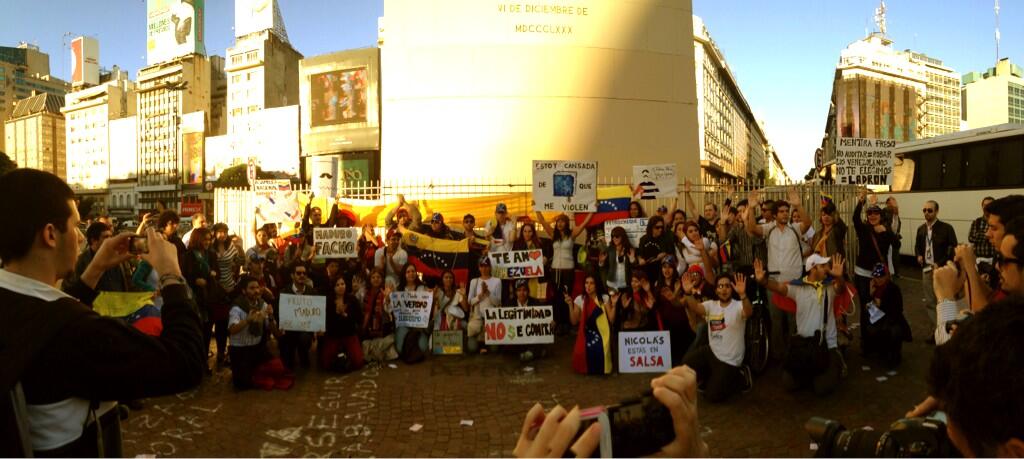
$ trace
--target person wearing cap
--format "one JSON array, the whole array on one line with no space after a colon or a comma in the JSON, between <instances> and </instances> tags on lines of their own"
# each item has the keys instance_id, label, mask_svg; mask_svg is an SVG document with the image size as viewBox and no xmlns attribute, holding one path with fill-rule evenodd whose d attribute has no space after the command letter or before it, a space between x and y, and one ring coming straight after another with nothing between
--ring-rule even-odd
<instances>
[{"instance_id":1,"label":"person wearing cap","mask_svg":"<svg viewBox=\"0 0 1024 459\"><path fill-rule=\"evenodd\" d=\"M880 263L887 266L887 259L886 255L895 238L895 234L882 223L882 209L877 203L877 198L872 194L868 200L868 194L866 189L862 189L858 197L858 203L854 209L853 216L854 229L858 239L858 251L855 262L854 271L854 281L860 305L860 338L864 339L869 316L866 309L866 304L871 295L870 288L873 268ZM862 219L861 214L866 205L866 219Z\"/></svg>"},{"instance_id":2,"label":"person wearing cap","mask_svg":"<svg viewBox=\"0 0 1024 459\"><path fill-rule=\"evenodd\" d=\"M901 354L902 342L912 340L911 329L904 315L902 293L898 285L892 282L885 265L879 264L872 270L871 293L866 306L869 316L867 328L861 348L864 356L873 356L879 358L884 366L888 368L896 368L901 362Z\"/></svg>"},{"instance_id":3,"label":"person wearing cap","mask_svg":"<svg viewBox=\"0 0 1024 459\"><path fill-rule=\"evenodd\" d=\"M488 221L485 227L485 233L490 243L489 252L506 252L512 250L512 246L516 236L515 225L515 221L510 217L506 203L497 203L495 210L495 216L493 220Z\"/></svg>"},{"instance_id":4,"label":"person wearing cap","mask_svg":"<svg viewBox=\"0 0 1024 459\"><path fill-rule=\"evenodd\" d=\"M791 307L795 309L796 333L792 338L783 366L783 386L790 392L810 385L816 394L825 395L833 391L838 385L845 365L838 349L838 336L834 314L837 303L850 301L843 276L844 262L842 255L827 258L813 253L805 262L806 276L787 282L780 282L770 278L762 261L758 259L754 263L755 280L769 290L788 299L789 306L779 303L779 307Z\"/></svg>"},{"instance_id":5,"label":"person wearing cap","mask_svg":"<svg viewBox=\"0 0 1024 459\"><path fill-rule=\"evenodd\" d=\"M930 200L923 204L923 213L925 221L917 230L914 248L918 263L922 268L922 280L925 299L924 303L931 326L936 327L936 298L934 294L933 277L933 270L938 267L945 266L947 262L953 259L954 249L958 244L955 230L951 225L938 219L939 207L937 202Z\"/></svg>"},{"instance_id":6,"label":"person wearing cap","mask_svg":"<svg viewBox=\"0 0 1024 459\"><path fill-rule=\"evenodd\" d=\"M399 283L402 273L402 268L408 261L408 254L401 246L401 233L392 228L387 235L387 246L377 249L374 258L374 268L379 269L385 273L385 284L393 287Z\"/></svg>"},{"instance_id":7,"label":"person wearing cap","mask_svg":"<svg viewBox=\"0 0 1024 459\"><path fill-rule=\"evenodd\" d=\"M476 341L476 344L468 344L467 348L474 346L478 347L484 342L483 325L484 309L501 305L502 291L502 284L501 280L492 276L491 263L489 257L483 256L478 263L479 277L473 278L470 282L467 294L467 298L470 308L470 317L467 327L467 341ZM480 352L487 352L482 347Z\"/></svg>"},{"instance_id":8,"label":"person wearing cap","mask_svg":"<svg viewBox=\"0 0 1024 459\"><path fill-rule=\"evenodd\" d=\"M449 227L445 223L443 215L439 211L432 214L429 224L421 224L417 232L436 239L455 239Z\"/></svg>"}]
</instances>

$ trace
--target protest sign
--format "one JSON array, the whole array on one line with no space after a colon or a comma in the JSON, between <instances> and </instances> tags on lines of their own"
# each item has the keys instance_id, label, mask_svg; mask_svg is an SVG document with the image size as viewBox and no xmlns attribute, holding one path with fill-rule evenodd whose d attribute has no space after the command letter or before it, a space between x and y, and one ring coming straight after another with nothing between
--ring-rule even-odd
<instances>
[{"instance_id":1,"label":"protest sign","mask_svg":"<svg viewBox=\"0 0 1024 459\"><path fill-rule=\"evenodd\" d=\"M390 297L396 326L415 328L424 328L428 327L433 299L433 295L429 292L414 291L412 292L392 292Z\"/></svg>"},{"instance_id":2,"label":"protest sign","mask_svg":"<svg viewBox=\"0 0 1024 459\"><path fill-rule=\"evenodd\" d=\"M597 210L597 161L543 161L533 160L533 210L538 211L593 212Z\"/></svg>"},{"instance_id":3,"label":"protest sign","mask_svg":"<svg viewBox=\"0 0 1024 459\"><path fill-rule=\"evenodd\" d=\"M485 341L487 345L502 345L545 344L554 342L553 317L553 306L527 306L525 307L493 307L484 309L484 322Z\"/></svg>"},{"instance_id":4,"label":"protest sign","mask_svg":"<svg viewBox=\"0 0 1024 459\"><path fill-rule=\"evenodd\" d=\"M639 165L633 166L633 176L632 187L634 195L640 194L640 199L673 198L677 197L678 179L676 169L676 164Z\"/></svg>"},{"instance_id":5,"label":"protest sign","mask_svg":"<svg viewBox=\"0 0 1024 459\"><path fill-rule=\"evenodd\" d=\"M261 226L268 223L293 223L301 221L301 213L297 199L289 180L255 180L253 187L255 198L257 225Z\"/></svg>"},{"instance_id":6,"label":"protest sign","mask_svg":"<svg viewBox=\"0 0 1024 459\"><path fill-rule=\"evenodd\" d=\"M523 250L504 252L493 252L489 254L492 268L492 274L499 279L511 279L536 278L544 276L543 255L541 249L533 249L531 250Z\"/></svg>"},{"instance_id":7,"label":"protest sign","mask_svg":"<svg viewBox=\"0 0 1024 459\"><path fill-rule=\"evenodd\" d=\"M671 369L672 362L671 357L670 332L666 331L659 331L655 332L619 332L619 373L663 373Z\"/></svg>"},{"instance_id":8,"label":"protest sign","mask_svg":"<svg viewBox=\"0 0 1024 459\"><path fill-rule=\"evenodd\" d=\"M312 190L317 196L321 196L326 198L333 197L338 195L339 170L339 158L334 156L315 156L310 159L312 168L311 178L312 184Z\"/></svg>"},{"instance_id":9,"label":"protest sign","mask_svg":"<svg viewBox=\"0 0 1024 459\"><path fill-rule=\"evenodd\" d=\"M637 248L641 237L646 233L648 219L642 218L628 218L624 219L609 220L604 223L604 233L607 243L611 245L611 231L616 227L621 227L625 230L632 247Z\"/></svg>"},{"instance_id":10,"label":"protest sign","mask_svg":"<svg viewBox=\"0 0 1024 459\"><path fill-rule=\"evenodd\" d=\"M281 330L317 332L326 331L326 297L321 296L282 294L280 295L279 312Z\"/></svg>"},{"instance_id":11,"label":"protest sign","mask_svg":"<svg viewBox=\"0 0 1024 459\"><path fill-rule=\"evenodd\" d=\"M459 330L440 331L436 330L432 332L433 353L439 355L457 355L463 353L463 332Z\"/></svg>"},{"instance_id":12,"label":"protest sign","mask_svg":"<svg viewBox=\"0 0 1024 459\"><path fill-rule=\"evenodd\" d=\"M885 185L892 186L894 177L894 150L896 146L896 140L853 138L839 138L836 147L835 163L836 167L836 183L843 185Z\"/></svg>"},{"instance_id":13,"label":"protest sign","mask_svg":"<svg viewBox=\"0 0 1024 459\"><path fill-rule=\"evenodd\" d=\"M353 258L357 257L357 244L360 233L359 228L314 228L314 242L315 256L317 259L332 258Z\"/></svg>"}]
</instances>

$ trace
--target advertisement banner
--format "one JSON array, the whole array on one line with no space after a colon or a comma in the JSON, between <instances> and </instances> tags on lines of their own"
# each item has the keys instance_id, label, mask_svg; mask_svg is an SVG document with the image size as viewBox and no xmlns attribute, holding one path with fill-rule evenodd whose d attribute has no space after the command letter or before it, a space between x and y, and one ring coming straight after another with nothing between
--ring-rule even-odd
<instances>
[{"instance_id":1,"label":"advertisement banner","mask_svg":"<svg viewBox=\"0 0 1024 459\"><path fill-rule=\"evenodd\" d=\"M525 250L489 253L493 275L500 279L512 279L533 278L544 277L543 253L539 248L533 250Z\"/></svg>"},{"instance_id":2,"label":"advertisement banner","mask_svg":"<svg viewBox=\"0 0 1024 459\"><path fill-rule=\"evenodd\" d=\"M257 225L261 226L268 223L283 224L300 222L302 217L296 194L292 189L290 180L255 180L253 189L255 194L256 219Z\"/></svg>"},{"instance_id":3,"label":"advertisement banner","mask_svg":"<svg viewBox=\"0 0 1024 459\"><path fill-rule=\"evenodd\" d=\"M95 85L99 84L99 57L98 42L95 38L82 36L72 40L71 47L72 58L71 69L71 74L72 84L77 85L85 84L90 85Z\"/></svg>"},{"instance_id":4,"label":"advertisement banner","mask_svg":"<svg viewBox=\"0 0 1024 459\"><path fill-rule=\"evenodd\" d=\"M204 201L182 201L180 206L181 212L179 213L180 217L190 217L196 214L203 213L204 209Z\"/></svg>"},{"instance_id":5,"label":"advertisement banner","mask_svg":"<svg viewBox=\"0 0 1024 459\"><path fill-rule=\"evenodd\" d=\"M493 307L484 309L484 322L485 341L487 345L549 344L554 342L553 311L553 306L529 306L525 307Z\"/></svg>"},{"instance_id":6,"label":"advertisement banner","mask_svg":"<svg viewBox=\"0 0 1024 459\"><path fill-rule=\"evenodd\" d=\"M673 198L677 197L678 179L676 168L676 164L639 165L633 165L633 174L632 187L635 195L639 194L639 199Z\"/></svg>"},{"instance_id":7,"label":"advertisement banner","mask_svg":"<svg viewBox=\"0 0 1024 459\"><path fill-rule=\"evenodd\" d=\"M279 172L294 177L298 177L299 169L299 107L294 105L282 107L264 109L231 119L234 132L231 136L232 148L236 155L244 157L254 157L261 170L268 173Z\"/></svg>"},{"instance_id":8,"label":"advertisement banner","mask_svg":"<svg viewBox=\"0 0 1024 459\"><path fill-rule=\"evenodd\" d=\"M533 160L533 211L589 212L595 212L597 208L597 161L545 161Z\"/></svg>"},{"instance_id":9,"label":"advertisement banner","mask_svg":"<svg viewBox=\"0 0 1024 459\"><path fill-rule=\"evenodd\" d=\"M426 328L429 324L433 294L429 292L412 291L414 292L392 292L390 298L396 326L415 328Z\"/></svg>"},{"instance_id":10,"label":"advertisement banner","mask_svg":"<svg viewBox=\"0 0 1024 459\"><path fill-rule=\"evenodd\" d=\"M896 146L896 140L854 138L839 138L836 147L835 163L837 170L836 183L842 185L885 185L892 186L894 177L894 150Z\"/></svg>"},{"instance_id":11,"label":"advertisement banner","mask_svg":"<svg viewBox=\"0 0 1024 459\"><path fill-rule=\"evenodd\" d=\"M204 0L147 0L147 65L152 65L163 62L169 61L175 58L195 53L205 55L204 34Z\"/></svg>"},{"instance_id":12,"label":"advertisement banner","mask_svg":"<svg viewBox=\"0 0 1024 459\"><path fill-rule=\"evenodd\" d=\"M458 355L463 353L463 330L458 330L442 331L434 330L431 335L433 351L434 355Z\"/></svg>"},{"instance_id":13,"label":"advertisement banner","mask_svg":"<svg viewBox=\"0 0 1024 459\"><path fill-rule=\"evenodd\" d=\"M280 326L282 330L313 332L321 332L326 330L326 296L296 295L281 293L280 298L279 310Z\"/></svg>"},{"instance_id":14,"label":"advertisement banner","mask_svg":"<svg viewBox=\"0 0 1024 459\"><path fill-rule=\"evenodd\" d=\"M198 111L182 115L179 126L181 134L181 146L183 170L182 180L184 184L190 185L201 184L204 176L203 161L205 155L204 151L205 111Z\"/></svg>"},{"instance_id":15,"label":"advertisement banner","mask_svg":"<svg viewBox=\"0 0 1024 459\"><path fill-rule=\"evenodd\" d=\"M314 238L315 258L319 259L332 258L353 258L357 257L357 244L360 233L359 228L314 228Z\"/></svg>"},{"instance_id":16,"label":"advertisement banner","mask_svg":"<svg viewBox=\"0 0 1024 459\"><path fill-rule=\"evenodd\" d=\"M619 373L663 373L671 369L672 362L671 357L670 331L658 331L656 332L620 332L618 345Z\"/></svg>"},{"instance_id":17,"label":"advertisement banner","mask_svg":"<svg viewBox=\"0 0 1024 459\"><path fill-rule=\"evenodd\" d=\"M604 223L604 233L606 241L610 246L611 242L611 232L616 227L623 227L633 248L639 247L639 242L641 237L646 234L646 230L648 219L642 218L627 218L623 219L609 220Z\"/></svg>"},{"instance_id":18,"label":"advertisement banner","mask_svg":"<svg viewBox=\"0 0 1024 459\"><path fill-rule=\"evenodd\" d=\"M326 197L334 197L338 195L338 188L339 174L338 170L339 160L338 156L330 156L326 157L320 156L310 158L311 162L311 178L312 190L317 196Z\"/></svg>"},{"instance_id":19,"label":"advertisement banner","mask_svg":"<svg viewBox=\"0 0 1024 459\"><path fill-rule=\"evenodd\" d=\"M367 95L368 84L366 67L360 67L315 74L310 76L311 127L316 127L340 124L363 123L367 121Z\"/></svg>"}]
</instances>

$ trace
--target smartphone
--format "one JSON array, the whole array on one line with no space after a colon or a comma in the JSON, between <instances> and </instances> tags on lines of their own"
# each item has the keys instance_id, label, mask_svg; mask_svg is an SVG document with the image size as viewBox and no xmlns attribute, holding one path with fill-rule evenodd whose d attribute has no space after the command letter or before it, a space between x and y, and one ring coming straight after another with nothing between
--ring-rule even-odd
<instances>
[{"instance_id":1,"label":"smartphone","mask_svg":"<svg viewBox=\"0 0 1024 459\"><path fill-rule=\"evenodd\" d=\"M148 237L143 235L132 235L129 239L129 253L134 255L145 254L149 253L148 241Z\"/></svg>"}]
</instances>

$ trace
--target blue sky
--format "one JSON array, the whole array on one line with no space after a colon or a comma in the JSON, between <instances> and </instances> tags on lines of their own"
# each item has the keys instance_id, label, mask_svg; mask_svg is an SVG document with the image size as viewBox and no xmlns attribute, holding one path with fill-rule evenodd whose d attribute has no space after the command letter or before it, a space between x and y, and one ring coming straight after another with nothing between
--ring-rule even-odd
<instances>
[{"instance_id":1,"label":"blue sky","mask_svg":"<svg viewBox=\"0 0 1024 459\"><path fill-rule=\"evenodd\" d=\"M835 64L842 49L874 27L872 17L878 0L693 0L693 12L702 17L730 66L748 102L767 126L768 135L792 177L799 178L811 167L814 150L821 142ZM69 0L0 0L0 45L13 46L22 40L37 44L51 56L51 71L66 79L70 66L62 38L64 32L99 38L101 64L108 67L117 64L133 73L145 63L145 0L115 0L92 2ZM991 67L995 62L993 0L890 0L887 4L888 32L898 49L910 48L940 59L960 73ZM290 40L299 51L308 56L350 48L376 45L377 18L383 14L383 0L279 0ZM222 55L233 42L233 0L207 0L206 48L208 53ZM1024 0L1001 0L1002 55L1024 65Z\"/></svg>"}]
</instances>

